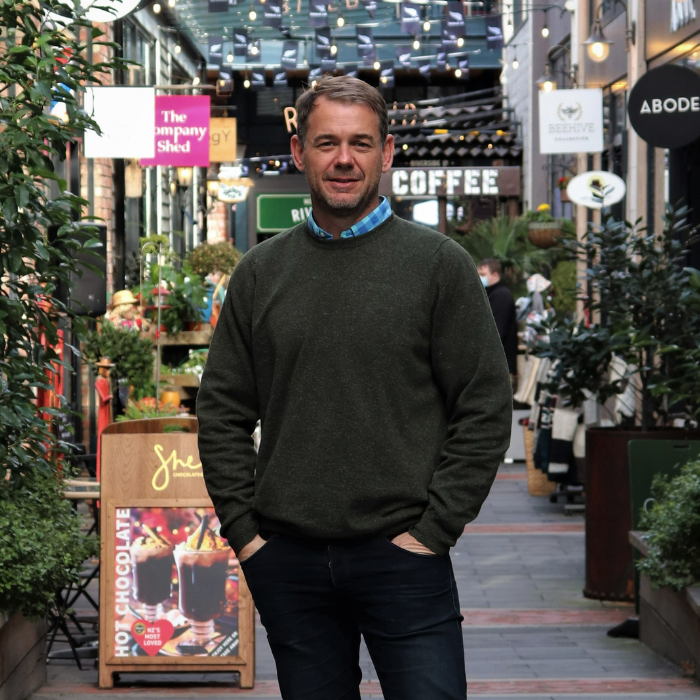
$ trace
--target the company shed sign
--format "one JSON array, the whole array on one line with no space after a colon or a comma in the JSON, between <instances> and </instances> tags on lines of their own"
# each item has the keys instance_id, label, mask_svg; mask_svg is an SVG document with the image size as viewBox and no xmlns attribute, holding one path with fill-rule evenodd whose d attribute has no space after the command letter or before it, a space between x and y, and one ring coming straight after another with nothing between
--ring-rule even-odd
<instances>
[{"instance_id":1,"label":"the company shed sign","mask_svg":"<svg viewBox=\"0 0 700 700\"><path fill-rule=\"evenodd\" d=\"M649 71L636 82L629 96L628 111L630 122L635 131L643 140L656 147L665 148L678 148L688 145L700 137L700 76L690 69L675 65L665 65Z\"/></svg>"}]
</instances>

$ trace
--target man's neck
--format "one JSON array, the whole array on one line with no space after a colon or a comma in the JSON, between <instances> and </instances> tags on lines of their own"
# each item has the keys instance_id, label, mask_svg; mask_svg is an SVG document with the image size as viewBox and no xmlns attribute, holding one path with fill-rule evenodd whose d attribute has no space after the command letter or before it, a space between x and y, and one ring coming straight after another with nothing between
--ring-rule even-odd
<instances>
[{"instance_id":1,"label":"man's neck","mask_svg":"<svg viewBox=\"0 0 700 700\"><path fill-rule=\"evenodd\" d=\"M322 229L332 235L334 239L340 239L341 233L347 230L360 221L371 212L379 205L379 198L377 194L371 202L358 213L356 211L350 212L345 216L339 215L335 212L327 209L312 200L312 212L315 223Z\"/></svg>"}]
</instances>

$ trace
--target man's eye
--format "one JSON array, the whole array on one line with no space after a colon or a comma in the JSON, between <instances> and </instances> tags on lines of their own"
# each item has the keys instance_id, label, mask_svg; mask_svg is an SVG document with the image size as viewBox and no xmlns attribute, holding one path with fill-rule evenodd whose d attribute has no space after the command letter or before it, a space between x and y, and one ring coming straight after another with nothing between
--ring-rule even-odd
<instances>
[{"instance_id":1,"label":"man's eye","mask_svg":"<svg viewBox=\"0 0 700 700\"><path fill-rule=\"evenodd\" d=\"M359 142L356 144L358 148L370 148L370 144L363 142Z\"/></svg>"}]
</instances>

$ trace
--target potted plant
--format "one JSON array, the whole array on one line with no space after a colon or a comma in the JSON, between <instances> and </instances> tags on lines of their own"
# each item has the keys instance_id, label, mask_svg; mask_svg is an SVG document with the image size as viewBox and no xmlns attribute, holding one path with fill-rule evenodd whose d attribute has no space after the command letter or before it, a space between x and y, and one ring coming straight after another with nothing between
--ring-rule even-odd
<instances>
[{"instance_id":1,"label":"potted plant","mask_svg":"<svg viewBox=\"0 0 700 700\"><path fill-rule=\"evenodd\" d=\"M529 239L532 244L538 248L547 249L557 245L562 234L561 225L556 219L549 214L550 208L548 204L544 203L538 206L536 212L527 212L526 217L528 224Z\"/></svg>"},{"instance_id":2,"label":"potted plant","mask_svg":"<svg viewBox=\"0 0 700 700\"><path fill-rule=\"evenodd\" d=\"M633 225L607 218L602 227L592 227L582 241L569 243L587 262L588 293L582 295L587 320L578 322L557 317L539 334L546 339L533 348L534 353L559 361L558 374L551 387L566 405L577 406L595 396L610 427L592 427L586 431L586 596L614 600L630 599L632 592L632 556L627 534L631 528L627 443L632 439L686 439L696 434L671 427L667 387L678 386L693 376L681 359L697 346L700 335L700 317L696 312L700 292L691 283L693 274L681 265L690 238L684 210L667 214L664 231L655 234ZM619 411L605 405L625 389L630 401ZM610 372L615 365L624 368L621 372Z\"/></svg>"},{"instance_id":3,"label":"potted plant","mask_svg":"<svg viewBox=\"0 0 700 700\"><path fill-rule=\"evenodd\" d=\"M77 580L83 561L95 551L95 541L81 533L81 519L64 497L64 481L72 472L67 458L72 446L56 437L55 422L70 424L71 412L63 396L53 391L64 359L59 350L60 332L81 342L86 323L56 293L60 285L70 286L71 275L80 274L79 256L92 256L98 243L94 230L80 224L81 213L87 209L87 202L67 189L67 183L55 172L54 163L65 158L67 145L97 126L80 107L80 93L86 84L100 83L101 74L125 67L119 59L94 65L80 36L90 35L93 46L99 46L101 33L91 22L70 20L70 31L46 21L47 9L65 14L66 5L50 0L45 3L3 3L0 13L3 47L0 56L1 81L13 89L4 90L0 104L0 293L0 461L3 477L0 481L0 613L5 623L0 628L0 656L15 661L0 668L0 685L13 672L13 698L26 698L42 684L46 668L41 659L45 615L55 604L57 591ZM52 102L64 108L65 119L50 116ZM48 195L51 182L56 185L53 199ZM57 232L53 238L46 236L49 227Z\"/></svg>"},{"instance_id":4,"label":"potted plant","mask_svg":"<svg viewBox=\"0 0 700 700\"><path fill-rule=\"evenodd\" d=\"M560 202L569 202L570 200L568 196L567 189L568 184L572 178L569 176L560 176L557 182L557 186L560 191Z\"/></svg>"}]
</instances>

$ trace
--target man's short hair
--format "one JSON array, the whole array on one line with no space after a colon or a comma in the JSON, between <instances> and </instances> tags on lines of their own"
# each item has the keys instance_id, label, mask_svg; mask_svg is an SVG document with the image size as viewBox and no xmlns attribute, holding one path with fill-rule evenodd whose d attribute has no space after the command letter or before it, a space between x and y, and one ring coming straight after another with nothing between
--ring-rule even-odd
<instances>
[{"instance_id":1,"label":"man's short hair","mask_svg":"<svg viewBox=\"0 0 700 700\"><path fill-rule=\"evenodd\" d=\"M477 266L477 268L488 267L491 274L497 274L502 277L502 266L499 260L492 258L488 258L481 261Z\"/></svg>"},{"instance_id":2,"label":"man's short hair","mask_svg":"<svg viewBox=\"0 0 700 700\"><path fill-rule=\"evenodd\" d=\"M377 115L379 123L380 140L383 148L388 132L388 111L384 100L377 89L358 79L348 76L328 76L322 78L311 88L303 92L296 102L297 122L297 135L304 148L305 144L307 124L309 116L317 100L322 97L332 101L365 105L374 111Z\"/></svg>"}]
</instances>

